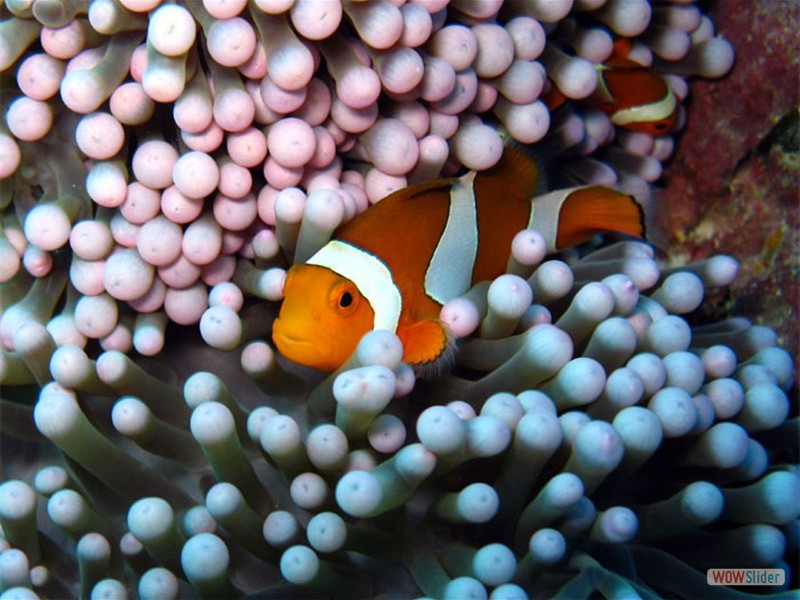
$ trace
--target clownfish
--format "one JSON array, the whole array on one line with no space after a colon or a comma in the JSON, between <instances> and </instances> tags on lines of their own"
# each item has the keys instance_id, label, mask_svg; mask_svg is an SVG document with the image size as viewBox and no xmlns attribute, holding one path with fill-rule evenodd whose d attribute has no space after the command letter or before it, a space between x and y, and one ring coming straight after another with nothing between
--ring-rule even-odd
<instances>
[{"instance_id":1,"label":"clownfish","mask_svg":"<svg viewBox=\"0 0 800 600\"><path fill-rule=\"evenodd\" d=\"M362 336L375 328L396 332L404 347L403 360L424 377L442 370L453 358L455 343L438 316L444 303L467 292L476 283L505 273L513 237L524 228L534 228L546 238L549 253L585 241L599 232L614 231L644 238L643 211L633 197L608 187L594 186L561 190L534 198L538 176L536 163L518 149L507 146L499 163L492 169L416 184L394 192L336 230L331 240L304 263L294 264L287 272L284 285L284 300L273 328L273 339L279 351L293 362L325 371L337 370L354 352Z\"/></svg>"},{"instance_id":2,"label":"clownfish","mask_svg":"<svg viewBox=\"0 0 800 600\"><path fill-rule=\"evenodd\" d=\"M614 49L610 58L605 63L594 65L598 73L598 84L594 94L579 102L584 106L601 110L608 115L613 124L632 131L647 133L656 136L668 133L675 127L679 113L679 103L674 93L665 80L651 69L628 58L633 44L627 39L621 38L614 43ZM569 100L553 85L545 100L551 112Z\"/></svg>"}]
</instances>

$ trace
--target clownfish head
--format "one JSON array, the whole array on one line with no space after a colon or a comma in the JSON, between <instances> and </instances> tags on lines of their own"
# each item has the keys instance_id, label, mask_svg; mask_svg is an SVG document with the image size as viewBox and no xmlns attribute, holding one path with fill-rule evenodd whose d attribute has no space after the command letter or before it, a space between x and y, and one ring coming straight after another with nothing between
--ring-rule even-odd
<instances>
[{"instance_id":1,"label":"clownfish head","mask_svg":"<svg viewBox=\"0 0 800 600\"><path fill-rule=\"evenodd\" d=\"M674 128L678 118L679 108L676 104L672 112L660 118L653 118L653 115L641 114L641 120L628 120L622 126L629 130L648 134L654 136L664 135L670 133ZM614 119L612 115L612 123Z\"/></svg>"},{"instance_id":2,"label":"clownfish head","mask_svg":"<svg viewBox=\"0 0 800 600\"><path fill-rule=\"evenodd\" d=\"M335 273L330 269L315 265L299 264L291 267L287 273L284 286L284 299L278 318L273 325L273 339L279 351L287 358L302 365L325 371L333 371L342 365L354 352L362 336L373 329L374 314L373 309L352 281Z\"/></svg>"},{"instance_id":3,"label":"clownfish head","mask_svg":"<svg viewBox=\"0 0 800 600\"><path fill-rule=\"evenodd\" d=\"M668 134L675 126L680 112L680 103L666 81L660 75L645 67L627 64L624 66L606 67L600 71L600 89L596 98L601 99L600 108L607 112L613 124L632 131L647 133L654 136Z\"/></svg>"}]
</instances>

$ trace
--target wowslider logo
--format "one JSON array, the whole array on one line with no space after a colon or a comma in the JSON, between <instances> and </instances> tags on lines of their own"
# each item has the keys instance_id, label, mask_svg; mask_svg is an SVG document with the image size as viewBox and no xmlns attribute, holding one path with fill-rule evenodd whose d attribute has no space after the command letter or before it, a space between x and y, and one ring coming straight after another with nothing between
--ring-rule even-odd
<instances>
[{"instance_id":1,"label":"wowslider logo","mask_svg":"<svg viewBox=\"0 0 800 600\"><path fill-rule=\"evenodd\" d=\"M783 569L749 568L716 568L707 570L707 585L742 586L752 585L765 586L781 586L785 584L785 573Z\"/></svg>"}]
</instances>

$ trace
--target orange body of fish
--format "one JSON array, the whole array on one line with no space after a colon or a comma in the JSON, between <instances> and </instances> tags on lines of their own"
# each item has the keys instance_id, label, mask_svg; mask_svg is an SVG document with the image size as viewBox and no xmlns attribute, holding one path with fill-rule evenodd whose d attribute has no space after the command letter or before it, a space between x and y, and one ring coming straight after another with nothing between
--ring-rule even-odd
<instances>
[{"instance_id":1,"label":"orange body of fish","mask_svg":"<svg viewBox=\"0 0 800 600\"><path fill-rule=\"evenodd\" d=\"M331 240L305 263L293 265L286 274L283 305L273 327L273 340L281 353L297 363L325 371L335 370L351 356L362 336L373 329L385 329L396 333L404 345L404 361L423 370L445 359L453 348L453 340L438 315L444 302L464 294L475 283L497 277L506 271L513 236L529 226L543 234L551 252L581 242L602 231L617 231L643 238L644 230L642 210L632 197L602 185L562 190L532 199L538 178L535 162L517 149L507 148L499 164L490 170L413 185L393 193L339 228Z\"/></svg>"},{"instance_id":2,"label":"orange body of fish","mask_svg":"<svg viewBox=\"0 0 800 600\"><path fill-rule=\"evenodd\" d=\"M598 85L594 93L586 99L579 101L581 105L601 110L606 113L614 124L628 130L647 133L654 136L662 135L670 132L676 124L680 107L675 95L665 80L651 69L628 58L632 47L629 40L622 38L615 42L611 57L605 63L596 65L598 73ZM544 100L551 111L555 110L568 100L554 85Z\"/></svg>"}]
</instances>

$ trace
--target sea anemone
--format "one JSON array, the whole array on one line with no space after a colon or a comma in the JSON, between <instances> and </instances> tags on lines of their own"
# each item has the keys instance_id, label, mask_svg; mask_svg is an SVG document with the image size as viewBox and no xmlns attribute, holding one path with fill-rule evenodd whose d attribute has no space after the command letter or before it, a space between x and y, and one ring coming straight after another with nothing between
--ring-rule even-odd
<instances>
[{"instance_id":1,"label":"sea anemone","mask_svg":"<svg viewBox=\"0 0 800 600\"><path fill-rule=\"evenodd\" d=\"M558 0L498 1L204 0L7 0L0 8L0 69L5 117L0 125L0 347L3 482L0 486L0 598L353 597L744 597L743 589L708 585L707 569L780 569L783 582L746 589L794 594L800 517L796 385L796 321L750 311L729 292L752 285L754 273L791 247L791 226L753 234L766 245L758 258L712 253L704 239L754 226L712 203L710 217L689 229L704 193L720 196L724 174L741 164L736 186L758 191L765 170L779 175L767 190L792 189L785 165L796 159L796 111L780 121L770 113L751 119L778 123L766 137L743 125L728 135L758 148L746 159L733 150L695 178L697 150L672 159L674 147L702 148L713 119L737 119L709 111L724 80L734 61L733 47L692 0ZM605 184L631 194L645 207L653 244L606 236L551 256L540 232L525 229L513 241L506 273L445 304L440 315L458 344L453 369L429 380L403 361L403 346L396 334L380 329L366 334L349 360L329 376L287 362L268 341L289 265L309 259L347 221L406 185L495 166L507 143L526 147L539 161L549 192L582 184ZM624 42L636 67L665 82L678 104L672 131L653 135L591 102L604 68ZM743 45L746 31L765 41L779 18L773 3L744 4L753 24L718 15ZM796 58L789 49L785 60L758 58L760 67L796 82ZM735 90L734 105L773 88L761 81ZM766 215L757 195L744 204L751 213ZM765 103L774 113L786 80Z\"/></svg>"}]
</instances>

